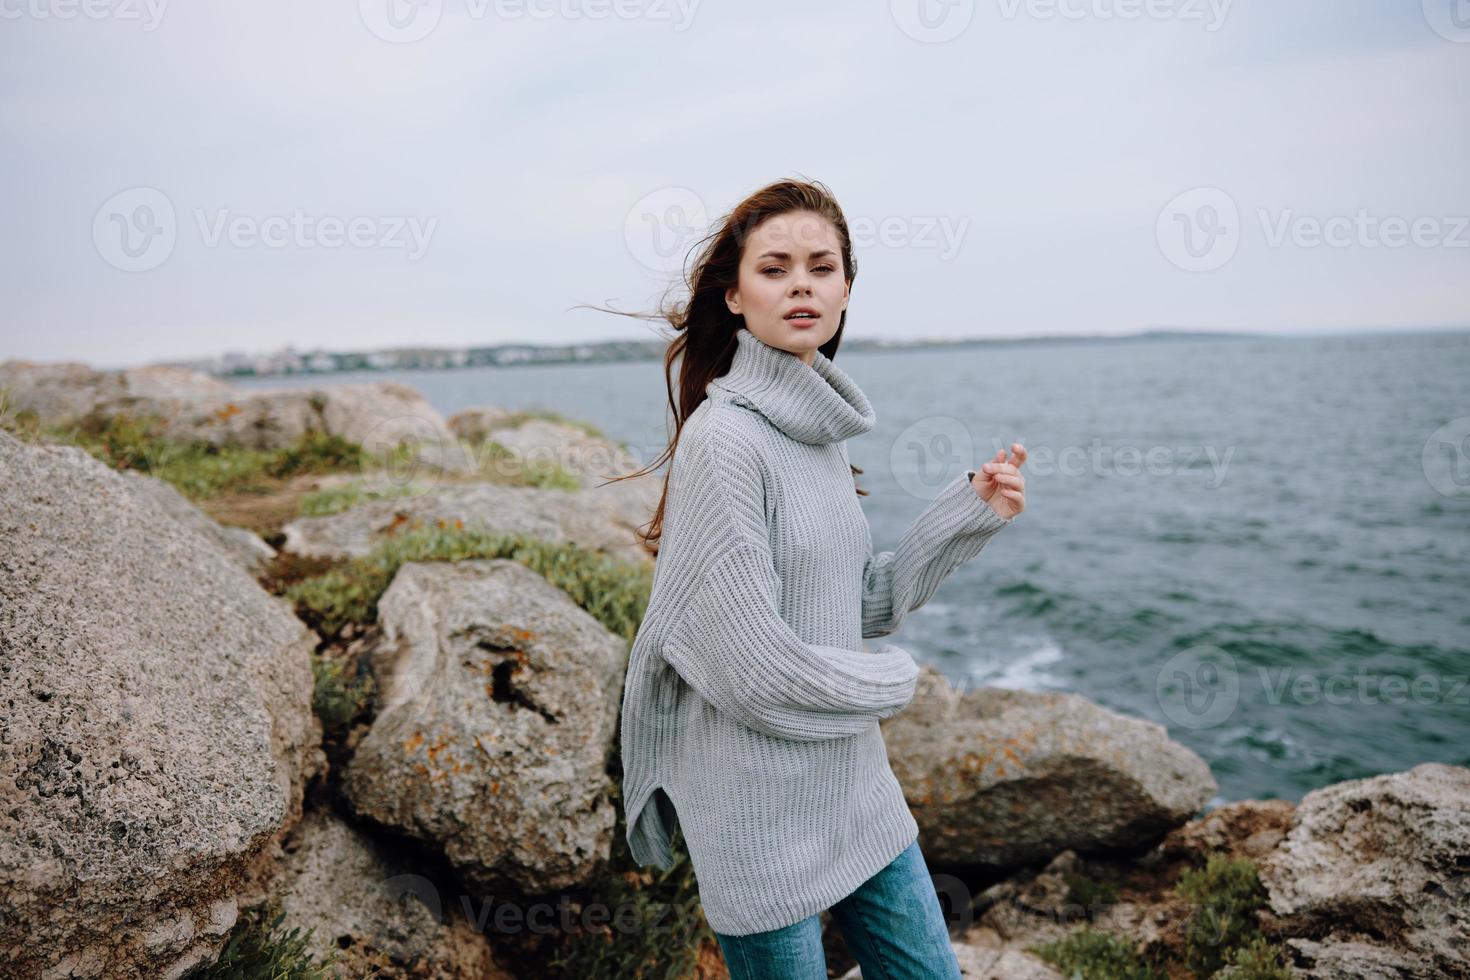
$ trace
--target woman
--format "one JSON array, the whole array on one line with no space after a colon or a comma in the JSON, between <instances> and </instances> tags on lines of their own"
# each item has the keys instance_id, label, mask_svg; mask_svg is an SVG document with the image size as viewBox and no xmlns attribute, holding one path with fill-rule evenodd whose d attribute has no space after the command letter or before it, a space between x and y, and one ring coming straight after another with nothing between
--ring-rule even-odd
<instances>
[{"instance_id":1,"label":"woman","mask_svg":"<svg viewBox=\"0 0 1470 980\"><path fill-rule=\"evenodd\" d=\"M896 550L875 554L844 440L871 430L876 416L862 391L834 364L855 271L846 219L823 185L782 180L755 193L735 208L709 242L689 278L690 302L665 314L677 331L664 362L676 430L663 458L673 459L646 540L658 554L649 606L632 648L623 701L621 738L628 844L640 865L672 866L671 835L677 821L693 862L701 903L734 978L826 978L819 913L830 908L867 980L895 977L960 977L941 909L916 837L918 829L888 762L878 722L902 709L913 697L918 668L908 653L891 643L867 652L861 639L887 635L1024 508L1023 449L1019 444L947 485L904 534ZM671 366L681 354L679 400L675 403Z\"/></svg>"}]
</instances>

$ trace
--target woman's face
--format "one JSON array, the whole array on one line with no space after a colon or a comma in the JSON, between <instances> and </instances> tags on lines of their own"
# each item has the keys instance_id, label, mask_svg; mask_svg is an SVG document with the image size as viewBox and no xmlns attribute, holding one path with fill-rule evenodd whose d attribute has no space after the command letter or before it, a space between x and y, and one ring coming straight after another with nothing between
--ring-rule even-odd
<instances>
[{"instance_id":1,"label":"woman's face","mask_svg":"<svg viewBox=\"0 0 1470 980\"><path fill-rule=\"evenodd\" d=\"M810 365L817 350L835 335L850 295L837 230L830 221L811 211L798 211L771 216L759 224L746 242L738 273L738 288L726 290L726 301L731 312L744 317L746 327L765 344L797 354ZM797 310L811 311L816 316L801 318L790 315Z\"/></svg>"}]
</instances>

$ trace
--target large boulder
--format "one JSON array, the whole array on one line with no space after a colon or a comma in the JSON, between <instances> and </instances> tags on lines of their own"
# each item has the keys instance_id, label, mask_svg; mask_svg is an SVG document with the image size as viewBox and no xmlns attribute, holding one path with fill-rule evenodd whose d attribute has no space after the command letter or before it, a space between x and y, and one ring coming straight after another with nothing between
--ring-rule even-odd
<instances>
[{"instance_id":1,"label":"large boulder","mask_svg":"<svg viewBox=\"0 0 1470 980\"><path fill-rule=\"evenodd\" d=\"M1035 692L983 687L959 692L934 668L924 667L910 708L881 723L892 766L919 826L924 853L935 863L1008 867L1045 859L1069 847L1081 851L1147 847L1200 810L1218 789L1206 763L1192 751L1170 740L1163 726L1115 714L1071 693Z\"/></svg>"},{"instance_id":2,"label":"large boulder","mask_svg":"<svg viewBox=\"0 0 1470 980\"><path fill-rule=\"evenodd\" d=\"M300 818L304 780L321 767L320 727L311 711L313 636L208 535L175 520L155 499L77 447L27 445L0 431L0 746L0 975L53 977L172 976L216 955L240 908L266 889L283 834Z\"/></svg>"},{"instance_id":3,"label":"large boulder","mask_svg":"<svg viewBox=\"0 0 1470 980\"><path fill-rule=\"evenodd\" d=\"M445 890L409 862L394 860L363 833L326 809L309 812L285 843L286 858L278 894L285 917L282 928L299 928L317 958L336 954L336 975L347 977L411 978L415 980L508 980L509 975L496 964L485 936L466 915L458 894Z\"/></svg>"},{"instance_id":4,"label":"large boulder","mask_svg":"<svg viewBox=\"0 0 1470 980\"><path fill-rule=\"evenodd\" d=\"M276 550L249 529L221 525L184 496L171 483L133 470L123 470L118 473L130 485L134 492L148 497L175 521L181 525L190 527L209 537L228 555L255 578L261 575L276 555Z\"/></svg>"},{"instance_id":5,"label":"large boulder","mask_svg":"<svg viewBox=\"0 0 1470 980\"><path fill-rule=\"evenodd\" d=\"M202 372L162 366L125 369L120 371L99 371L79 362L38 363L12 360L0 364L0 388L8 388L14 411L34 411L43 423L62 425L78 422L89 415L109 416L119 413L173 415L188 406L205 400L230 398L235 388Z\"/></svg>"},{"instance_id":6,"label":"large boulder","mask_svg":"<svg viewBox=\"0 0 1470 980\"><path fill-rule=\"evenodd\" d=\"M43 424L72 424L88 417L104 419L125 413L136 416L155 415L163 420L162 436L173 440L268 450L287 447L309 431L337 436L382 454L402 442L416 447L418 461L439 470L464 473L474 463L438 412L411 386L386 381L271 388L238 388L201 372L168 367L149 367L101 372L75 362L43 364L9 360L0 365L0 388L7 388L15 411L33 410Z\"/></svg>"},{"instance_id":7,"label":"large boulder","mask_svg":"<svg viewBox=\"0 0 1470 980\"><path fill-rule=\"evenodd\" d=\"M226 397L206 398L171 416L164 434L173 439L274 450L288 446L310 431L337 436L380 454L402 442L439 449L441 469L467 470L471 462L441 416L416 389L400 383L383 381L291 388L238 389Z\"/></svg>"},{"instance_id":8,"label":"large boulder","mask_svg":"<svg viewBox=\"0 0 1470 980\"><path fill-rule=\"evenodd\" d=\"M611 478L630 475L645 465L635 452L624 445L592 434L577 425L543 418L528 418L495 406L482 406L458 412L447 421L450 429L478 455L480 470L508 477L516 476L525 466L555 465L575 477L583 487L599 491L590 497L616 510L631 526L645 525L652 517L662 491L662 478L656 471L620 481ZM509 456L494 455L485 448L488 441L498 444Z\"/></svg>"},{"instance_id":9,"label":"large boulder","mask_svg":"<svg viewBox=\"0 0 1470 980\"><path fill-rule=\"evenodd\" d=\"M1287 943L1297 949L1299 970L1313 977L1349 976L1339 964L1356 960L1399 964L1384 976L1470 976L1470 768L1428 762L1404 772L1341 782L1307 793L1299 803L1287 838L1262 862L1261 874L1280 933L1309 939Z\"/></svg>"},{"instance_id":10,"label":"large boulder","mask_svg":"<svg viewBox=\"0 0 1470 980\"><path fill-rule=\"evenodd\" d=\"M299 518L285 525L283 550L307 557L346 558L367 556L382 540L408 526L463 523L463 527L510 534L521 534L554 542L568 542L630 561L649 561L647 553L636 543L636 527L605 488L577 490L541 489L484 483L440 484L419 495L363 503L333 515Z\"/></svg>"},{"instance_id":11,"label":"large boulder","mask_svg":"<svg viewBox=\"0 0 1470 980\"><path fill-rule=\"evenodd\" d=\"M506 882L531 895L589 882L608 857L615 816L606 768L616 727L628 647L544 578L514 560L404 563L378 605L383 638L370 657L381 691L378 713L343 774L343 790L356 813L421 839L445 855L467 881L486 891Z\"/></svg>"}]
</instances>

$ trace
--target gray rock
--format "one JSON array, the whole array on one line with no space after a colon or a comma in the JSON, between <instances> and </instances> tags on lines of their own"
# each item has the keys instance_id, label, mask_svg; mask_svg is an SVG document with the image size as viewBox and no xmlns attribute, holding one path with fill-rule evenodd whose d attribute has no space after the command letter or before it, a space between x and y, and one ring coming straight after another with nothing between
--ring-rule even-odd
<instances>
[{"instance_id":1,"label":"gray rock","mask_svg":"<svg viewBox=\"0 0 1470 980\"><path fill-rule=\"evenodd\" d=\"M134 492L148 496L174 520L199 532L212 540L229 556L254 577L258 577L275 557L276 551L252 531L245 528L222 526L167 482L132 470L123 470L118 473L130 485Z\"/></svg>"},{"instance_id":2,"label":"gray rock","mask_svg":"<svg viewBox=\"0 0 1470 980\"><path fill-rule=\"evenodd\" d=\"M323 766L320 727L311 711L313 635L206 536L175 521L156 500L79 448L27 445L0 431L0 773L0 975L171 977L217 954L240 906L266 888L282 836L300 817L304 781Z\"/></svg>"},{"instance_id":3,"label":"gray rock","mask_svg":"<svg viewBox=\"0 0 1470 980\"><path fill-rule=\"evenodd\" d=\"M0 388L9 388L15 411L31 410L45 423L61 425L75 423L93 412L106 417L119 412L152 413L168 416L202 400L228 398L236 391L232 386L201 372L169 367L147 367L113 371L97 371L80 362L37 363L11 360L0 364Z\"/></svg>"},{"instance_id":4,"label":"gray rock","mask_svg":"<svg viewBox=\"0 0 1470 980\"><path fill-rule=\"evenodd\" d=\"M442 893L433 881L409 867L389 859L368 837L327 810L309 812L284 845L286 853L279 896L285 916L283 928L299 928L304 936L310 931L309 948L320 958L336 953L336 975L343 977L412 978L416 980L492 980L510 977L495 964L489 943L465 915L457 894Z\"/></svg>"},{"instance_id":5,"label":"gray rock","mask_svg":"<svg viewBox=\"0 0 1470 980\"><path fill-rule=\"evenodd\" d=\"M416 389L392 381L289 388L240 389L200 372L162 366L100 372L74 362L43 364L9 360L0 366L0 386L10 389L14 410L32 410L47 424L71 424L89 415L106 418L122 413L160 416L164 421L163 435L169 439L262 449L284 448L309 431L339 436L379 454L403 441L414 446L420 463L449 472L466 472L474 463L438 413Z\"/></svg>"},{"instance_id":6,"label":"gray rock","mask_svg":"<svg viewBox=\"0 0 1470 980\"><path fill-rule=\"evenodd\" d=\"M1066 849L1130 848L1148 846L1199 811L1218 789L1206 763L1192 751L1170 740L1163 726L1110 712L1075 694L982 688L959 692L937 670L924 668L913 701L905 711L881 722L892 766L918 823L924 852L932 862L1006 867L1046 858Z\"/></svg>"},{"instance_id":7,"label":"gray rock","mask_svg":"<svg viewBox=\"0 0 1470 980\"><path fill-rule=\"evenodd\" d=\"M1284 920L1282 930L1322 941L1311 956L1330 964L1352 955L1352 948L1332 949L1345 942L1378 947L1386 958L1421 965L1432 972L1399 972L1387 976L1470 976L1470 768L1428 762L1404 772L1336 783L1306 794L1296 808L1292 826L1284 841L1263 861L1260 870L1272 912ZM1343 976L1327 965L1323 976Z\"/></svg>"},{"instance_id":8,"label":"gray rock","mask_svg":"<svg viewBox=\"0 0 1470 980\"><path fill-rule=\"evenodd\" d=\"M294 388L236 390L227 396L202 399L171 415L164 434L170 438L260 449L284 448L311 431L335 435L375 453L384 453L401 442L417 447L418 459L450 471L466 471L473 463L439 414L416 389L399 383L384 381Z\"/></svg>"},{"instance_id":9,"label":"gray rock","mask_svg":"<svg viewBox=\"0 0 1470 980\"><path fill-rule=\"evenodd\" d=\"M1463 977L1468 974L1439 972L1423 958L1359 941L1343 940L1320 942L1303 938L1287 939L1285 944L1293 960L1293 976L1308 980L1441 980L1452 977ZM1227 968L1214 975L1225 980L1237 972L1234 968Z\"/></svg>"},{"instance_id":10,"label":"gray rock","mask_svg":"<svg viewBox=\"0 0 1470 980\"><path fill-rule=\"evenodd\" d=\"M605 487L576 491L507 486L485 483L439 484L420 495L366 502L333 515L299 518L285 525L283 550L308 557L350 558L366 556L388 535L417 522L429 527L439 521L508 534L522 534L555 542L569 542L631 561L650 560L635 539L636 526Z\"/></svg>"},{"instance_id":11,"label":"gray rock","mask_svg":"<svg viewBox=\"0 0 1470 980\"><path fill-rule=\"evenodd\" d=\"M528 893L540 893L588 882L608 858L615 815L605 769L616 727L628 647L545 579L514 560L403 564L378 605L383 637L370 659L382 693L378 714L343 775L343 788L356 813L424 840L448 857L467 881L487 891L506 881Z\"/></svg>"},{"instance_id":12,"label":"gray rock","mask_svg":"<svg viewBox=\"0 0 1470 980\"><path fill-rule=\"evenodd\" d=\"M535 417L513 424L512 412L490 406L464 410L449 419L449 428L473 448L481 470L509 478L528 465L555 464L578 479L584 487L599 490L591 497L609 505L635 527L650 521L662 491L662 476L656 471L626 480L607 481L614 477L629 475L642 468L646 461L631 449L614 441L590 435L578 426ZM490 439L512 453L511 458L500 458L485 450L483 443Z\"/></svg>"},{"instance_id":13,"label":"gray rock","mask_svg":"<svg viewBox=\"0 0 1470 980\"><path fill-rule=\"evenodd\" d=\"M513 410L501 406L483 405L464 409L449 417L446 423L458 438L472 444L477 444L486 440L495 429L508 427L516 414Z\"/></svg>"}]
</instances>

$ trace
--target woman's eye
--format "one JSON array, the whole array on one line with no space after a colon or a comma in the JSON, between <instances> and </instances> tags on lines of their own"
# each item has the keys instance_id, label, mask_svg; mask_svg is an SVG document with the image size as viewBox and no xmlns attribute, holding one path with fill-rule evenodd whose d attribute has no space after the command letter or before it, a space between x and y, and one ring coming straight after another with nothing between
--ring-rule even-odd
<instances>
[{"instance_id":1,"label":"woman's eye","mask_svg":"<svg viewBox=\"0 0 1470 980\"><path fill-rule=\"evenodd\" d=\"M815 267L814 271L823 271L830 272L835 271L835 267L827 264L823 264ZM761 270L762 274L769 274L773 272L778 272L785 271L779 267L771 266L773 267L767 267Z\"/></svg>"}]
</instances>

